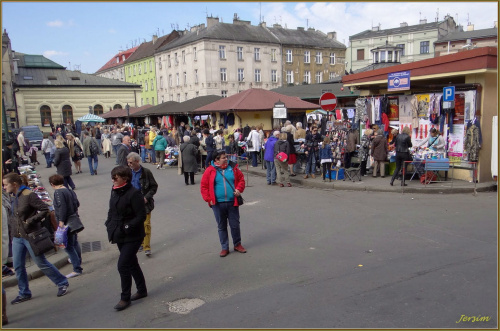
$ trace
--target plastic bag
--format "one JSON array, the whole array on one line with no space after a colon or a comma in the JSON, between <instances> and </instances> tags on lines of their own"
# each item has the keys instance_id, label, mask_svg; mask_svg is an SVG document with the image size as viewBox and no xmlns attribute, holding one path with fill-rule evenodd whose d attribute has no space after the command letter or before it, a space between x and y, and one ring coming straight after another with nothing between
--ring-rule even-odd
<instances>
[{"instance_id":1,"label":"plastic bag","mask_svg":"<svg viewBox=\"0 0 500 331\"><path fill-rule=\"evenodd\" d=\"M60 225L57 229L57 230L54 235L54 244L57 246L65 248L67 246L68 240L68 228L67 226L61 227Z\"/></svg>"}]
</instances>

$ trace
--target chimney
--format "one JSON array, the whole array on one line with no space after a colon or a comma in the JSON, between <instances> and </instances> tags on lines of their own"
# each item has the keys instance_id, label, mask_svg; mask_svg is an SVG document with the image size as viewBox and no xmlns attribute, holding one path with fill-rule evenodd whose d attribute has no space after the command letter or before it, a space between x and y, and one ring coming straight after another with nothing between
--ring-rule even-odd
<instances>
[{"instance_id":1,"label":"chimney","mask_svg":"<svg viewBox=\"0 0 500 331\"><path fill-rule=\"evenodd\" d=\"M261 27L266 28L266 22L261 22L260 25Z\"/></svg>"},{"instance_id":2,"label":"chimney","mask_svg":"<svg viewBox=\"0 0 500 331\"><path fill-rule=\"evenodd\" d=\"M309 30L307 31L315 31L315 28L311 27L307 29Z\"/></svg>"},{"instance_id":3,"label":"chimney","mask_svg":"<svg viewBox=\"0 0 500 331\"><path fill-rule=\"evenodd\" d=\"M297 30L302 31L306 30L303 28L305 27L297 27Z\"/></svg>"},{"instance_id":4,"label":"chimney","mask_svg":"<svg viewBox=\"0 0 500 331\"><path fill-rule=\"evenodd\" d=\"M337 34L334 30L334 32L329 32L327 33L327 37L330 39L337 40Z\"/></svg>"},{"instance_id":5,"label":"chimney","mask_svg":"<svg viewBox=\"0 0 500 331\"><path fill-rule=\"evenodd\" d=\"M219 18L217 17L207 17L207 28L209 28L213 26L214 26L219 23Z\"/></svg>"},{"instance_id":6,"label":"chimney","mask_svg":"<svg viewBox=\"0 0 500 331\"><path fill-rule=\"evenodd\" d=\"M427 19L420 19L420 23L418 24L427 24Z\"/></svg>"},{"instance_id":7,"label":"chimney","mask_svg":"<svg viewBox=\"0 0 500 331\"><path fill-rule=\"evenodd\" d=\"M468 24L467 29L467 31L474 31L474 24Z\"/></svg>"},{"instance_id":8,"label":"chimney","mask_svg":"<svg viewBox=\"0 0 500 331\"><path fill-rule=\"evenodd\" d=\"M157 35L153 35L153 40L152 38L153 46L155 44L158 38L158 36Z\"/></svg>"},{"instance_id":9,"label":"chimney","mask_svg":"<svg viewBox=\"0 0 500 331\"><path fill-rule=\"evenodd\" d=\"M273 28L279 28L283 27L279 24L275 23L274 25L273 23Z\"/></svg>"},{"instance_id":10,"label":"chimney","mask_svg":"<svg viewBox=\"0 0 500 331\"><path fill-rule=\"evenodd\" d=\"M372 26L372 31L379 31L379 26L374 26L373 28Z\"/></svg>"},{"instance_id":11,"label":"chimney","mask_svg":"<svg viewBox=\"0 0 500 331\"><path fill-rule=\"evenodd\" d=\"M400 22L400 27L407 27L408 25L408 23L406 22L402 22L401 24Z\"/></svg>"}]
</instances>

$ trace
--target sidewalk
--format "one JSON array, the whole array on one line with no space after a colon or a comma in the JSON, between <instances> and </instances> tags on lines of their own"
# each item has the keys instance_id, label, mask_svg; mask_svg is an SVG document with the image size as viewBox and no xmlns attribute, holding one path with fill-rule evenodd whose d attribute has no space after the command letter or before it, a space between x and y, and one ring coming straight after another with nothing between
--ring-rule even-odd
<instances>
[{"instance_id":1,"label":"sidewalk","mask_svg":"<svg viewBox=\"0 0 500 331\"><path fill-rule=\"evenodd\" d=\"M327 189L357 191L389 192L400 193L428 193L432 194L469 193L497 191L497 182L493 181L484 183L477 183L474 187L474 183L461 180L456 180L443 182L431 183L427 185L422 184L417 177L410 181L406 180L407 187L401 187L401 180L394 181L394 186L390 185L391 176L373 178L370 172L367 176L362 176L360 181L357 179L353 182L346 177L345 180L335 180L323 182L321 174L317 173L314 179L310 177L307 179L303 179L304 173L297 173L297 176L290 178L292 185L318 188L321 189ZM252 167L244 162L240 162L240 168L245 175L247 181L247 173L265 178L259 180L261 183L266 183L266 171L260 163L257 167ZM250 182L258 180L251 177Z\"/></svg>"}]
</instances>

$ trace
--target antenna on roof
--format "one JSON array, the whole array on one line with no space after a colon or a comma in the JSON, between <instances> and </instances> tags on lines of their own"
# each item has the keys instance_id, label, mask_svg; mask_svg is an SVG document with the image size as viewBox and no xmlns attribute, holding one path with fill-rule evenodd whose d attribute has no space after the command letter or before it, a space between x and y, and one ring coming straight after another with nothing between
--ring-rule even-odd
<instances>
[{"instance_id":1,"label":"antenna on roof","mask_svg":"<svg viewBox=\"0 0 500 331\"><path fill-rule=\"evenodd\" d=\"M259 23L262 23L263 19L262 21L261 6L261 2L259 2Z\"/></svg>"},{"instance_id":2,"label":"antenna on roof","mask_svg":"<svg viewBox=\"0 0 500 331\"><path fill-rule=\"evenodd\" d=\"M439 18L439 8L437 8L436 16L436 20L434 21L438 22Z\"/></svg>"},{"instance_id":3,"label":"antenna on roof","mask_svg":"<svg viewBox=\"0 0 500 331\"><path fill-rule=\"evenodd\" d=\"M308 29L308 23L309 19L306 19L306 29Z\"/></svg>"}]
</instances>

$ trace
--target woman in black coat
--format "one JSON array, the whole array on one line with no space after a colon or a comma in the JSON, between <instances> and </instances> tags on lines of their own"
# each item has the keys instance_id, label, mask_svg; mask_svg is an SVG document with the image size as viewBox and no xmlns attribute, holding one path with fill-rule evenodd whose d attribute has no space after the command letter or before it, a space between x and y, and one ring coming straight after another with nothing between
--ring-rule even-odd
<instances>
[{"instance_id":1,"label":"woman in black coat","mask_svg":"<svg viewBox=\"0 0 500 331\"><path fill-rule=\"evenodd\" d=\"M70 186L73 191L76 188L74 183L70 176L72 175L72 168L69 149L63 145L65 144L56 138L55 142L56 150L54 156L54 160L53 162L57 169L57 174L58 174L64 177L64 186L69 189Z\"/></svg>"},{"instance_id":2,"label":"woman in black coat","mask_svg":"<svg viewBox=\"0 0 500 331\"><path fill-rule=\"evenodd\" d=\"M195 184L194 179L194 175L198 170L198 161L197 163L198 155L198 148L189 140L193 137L183 136L183 142L180 147L182 162L182 171L184 174L185 180L185 184L189 185L188 178L191 182L191 186Z\"/></svg>"},{"instance_id":3,"label":"woman in black coat","mask_svg":"<svg viewBox=\"0 0 500 331\"><path fill-rule=\"evenodd\" d=\"M111 194L108 215L105 224L108 234L108 238L111 243L116 243L120 252L118 263L118 270L120 275L122 292L120 301L114 308L119 311L128 307L132 301L143 298L147 296L147 289L145 279L137 258L137 253L145 236L144 224L146 217L146 212L144 198L140 191L134 188L131 183L132 177L132 172L130 168L125 166L117 166L112 170L111 175L113 186ZM136 283L137 291L134 295L131 295L132 281L132 277Z\"/></svg>"}]
</instances>

